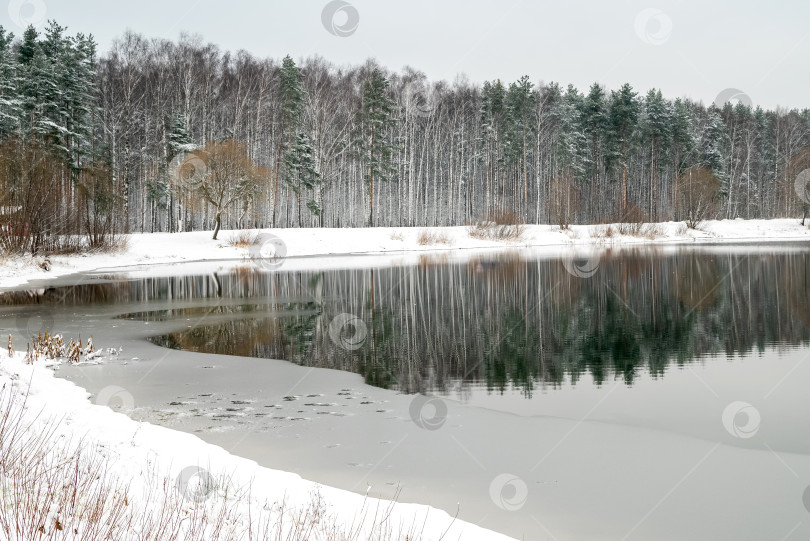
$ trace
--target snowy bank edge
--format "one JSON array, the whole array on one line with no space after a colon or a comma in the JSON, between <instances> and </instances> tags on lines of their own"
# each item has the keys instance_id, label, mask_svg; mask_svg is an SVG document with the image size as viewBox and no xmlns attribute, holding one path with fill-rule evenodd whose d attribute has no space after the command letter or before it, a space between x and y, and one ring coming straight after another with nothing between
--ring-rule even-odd
<instances>
[{"instance_id":1,"label":"snowy bank edge","mask_svg":"<svg viewBox=\"0 0 810 541\"><path fill-rule=\"evenodd\" d=\"M3 351L0 355L0 387L14 382L27 389L26 414L28 418L53 419L59 420L57 435L83 441L88 447L100 446L118 457L110 462L111 472L124 478L165 472L168 480L173 480L186 468L192 466L203 468L214 476L223 476L238 487L250 487L250 500L256 503L285 501L293 507L304 508L314 491L318 492L326 504L329 512L344 518L348 523L356 520L364 508L391 509L390 520L391 524L416 525L425 539L447 539L508 541L514 539L456 519L444 511L422 504L394 502L372 498L302 479L299 475L260 466L254 461L231 454L219 446L207 443L194 435L143 422L138 422L105 406L92 403L88 392L73 382L56 377L46 363L25 364L21 351L10 359Z\"/></svg>"},{"instance_id":2,"label":"snowy bank edge","mask_svg":"<svg viewBox=\"0 0 810 541\"><path fill-rule=\"evenodd\" d=\"M562 232L558 226L542 225L525 225L523 239L519 241L486 240L471 238L465 226L429 228L414 227L356 228L312 228L308 229L250 230L258 233L271 234L283 240L286 259L301 260L294 270L303 270L318 263L303 258L355 255L437 254L479 249L494 250L536 249L541 248L553 249L562 254L568 249L598 246L658 245L810 241L810 228L801 226L797 220L789 218L765 220L716 220L704 222L698 230L687 229L683 222L664 222L652 225L657 232L656 236L649 237L617 234L618 224L574 225ZM51 269L47 272L38 267L31 258L11 258L0 262L0 290L23 286L29 282L52 279L80 272L110 272L129 267L195 262L220 262L248 260L250 256L248 249L228 245L228 240L238 231L222 230L218 241L212 240L210 231L182 233L139 233L127 235L128 247L123 253L56 256L50 258ZM442 232L450 239L450 245L419 245L418 235L425 230ZM615 233L605 239L604 231L610 227Z\"/></svg>"}]
</instances>

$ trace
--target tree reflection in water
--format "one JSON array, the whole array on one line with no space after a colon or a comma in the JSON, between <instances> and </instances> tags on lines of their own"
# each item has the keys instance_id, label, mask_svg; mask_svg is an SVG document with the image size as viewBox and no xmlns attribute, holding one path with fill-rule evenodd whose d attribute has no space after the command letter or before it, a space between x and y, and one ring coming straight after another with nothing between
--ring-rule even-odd
<instances>
[{"instance_id":1,"label":"tree reflection in water","mask_svg":"<svg viewBox=\"0 0 810 541\"><path fill-rule=\"evenodd\" d=\"M282 359L303 365L359 372L369 384L411 392L443 392L474 384L499 392L515 387L530 397L537 386L557 386L590 375L597 384L619 377L629 386L642 371L661 378L671 365L681 366L710 354L734 355L763 350L767 346L796 346L807 343L810 332L810 301L808 297L808 251L776 248L765 253L681 249L669 254L644 249L603 254L597 271L590 279L571 276L559 260L526 260L517 255L481 257L462 264L424 257L419 265L376 269L264 273L248 268L218 275L153 278L72 286L67 293L58 289L0 295L0 304L101 303L139 304L144 310L123 316L154 321L193 323L192 327L152 338L159 345L194 351ZM349 313L356 324L330 332L330 324Z\"/></svg>"}]
</instances>

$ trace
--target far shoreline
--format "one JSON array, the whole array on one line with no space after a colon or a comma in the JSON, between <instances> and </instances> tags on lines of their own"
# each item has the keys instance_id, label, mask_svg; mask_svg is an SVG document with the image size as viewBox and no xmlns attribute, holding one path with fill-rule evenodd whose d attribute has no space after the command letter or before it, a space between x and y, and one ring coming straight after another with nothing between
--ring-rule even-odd
<instances>
[{"instance_id":1,"label":"far shoreline","mask_svg":"<svg viewBox=\"0 0 810 541\"><path fill-rule=\"evenodd\" d=\"M13 256L0 260L0 291L21 288L34 280L38 283L76 273L104 272L130 268L147 269L152 266L182 263L229 263L265 257L260 244L272 238L271 252L278 251L278 259L267 268L290 269L283 261L302 262L320 258L458 253L476 250L548 249L562 254L570 248L581 249L640 245L733 244L810 241L810 227L801 225L797 218L763 220L712 220L703 222L695 229L687 228L684 222L663 222L652 224L616 224L572 225L565 229L552 225L521 225L520 238L498 239L472 238L469 226L431 227L327 228L221 230L217 240L213 240L211 231L164 233L137 233L124 235L126 247L119 252L40 256ZM236 246L231 243L248 234L255 244ZM306 268L305 264L293 266L295 270ZM41 268L47 258L48 271ZM627 232L634 225L638 231Z\"/></svg>"}]
</instances>

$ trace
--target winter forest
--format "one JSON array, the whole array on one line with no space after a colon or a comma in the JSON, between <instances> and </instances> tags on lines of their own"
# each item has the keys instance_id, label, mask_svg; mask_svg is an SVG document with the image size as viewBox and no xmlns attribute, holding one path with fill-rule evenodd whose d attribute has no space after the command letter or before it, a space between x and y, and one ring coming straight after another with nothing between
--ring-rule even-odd
<instances>
[{"instance_id":1,"label":"winter forest","mask_svg":"<svg viewBox=\"0 0 810 541\"><path fill-rule=\"evenodd\" d=\"M370 60L361 66L336 66L320 56L301 60L256 58L246 51L225 52L197 37L183 35L175 42L127 32L101 53L90 35L73 35L53 21L40 33L31 26L19 38L0 27L0 226L4 248L10 251L56 250L80 235L93 246L103 246L119 233L270 227L444 226L503 220L520 223L568 224L684 220L692 226L708 218L802 217L804 201L795 193L796 174L810 167L810 110L765 110L740 103L717 106L662 95L661 91L637 92L628 84L610 90L597 84L582 90L563 83L488 81L479 86L459 75L455 81L431 82L415 68L392 71Z\"/></svg>"}]
</instances>

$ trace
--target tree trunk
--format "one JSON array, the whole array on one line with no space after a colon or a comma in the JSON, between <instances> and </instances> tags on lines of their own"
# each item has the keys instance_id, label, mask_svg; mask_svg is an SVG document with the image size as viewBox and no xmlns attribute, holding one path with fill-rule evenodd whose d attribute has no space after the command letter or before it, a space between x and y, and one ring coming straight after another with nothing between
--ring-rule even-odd
<instances>
[{"instance_id":1,"label":"tree trunk","mask_svg":"<svg viewBox=\"0 0 810 541\"><path fill-rule=\"evenodd\" d=\"M621 220L623 221L625 219L624 214L626 213L627 201L627 159L626 154L627 152L626 143L623 143L623 153L622 157L623 161L622 194L622 215Z\"/></svg>"},{"instance_id":2,"label":"tree trunk","mask_svg":"<svg viewBox=\"0 0 810 541\"><path fill-rule=\"evenodd\" d=\"M370 227L374 227L374 188L373 169L371 173L370 188L370 210L369 221Z\"/></svg>"},{"instance_id":3,"label":"tree trunk","mask_svg":"<svg viewBox=\"0 0 810 541\"><path fill-rule=\"evenodd\" d=\"M301 188L298 189L297 196L298 218L298 227L301 228L302 226L302 207L301 203L302 201Z\"/></svg>"},{"instance_id":4,"label":"tree trunk","mask_svg":"<svg viewBox=\"0 0 810 541\"><path fill-rule=\"evenodd\" d=\"M213 240L217 240L217 237L221 227L221 211L217 211L215 218L216 222L216 225L215 230L213 234Z\"/></svg>"}]
</instances>

